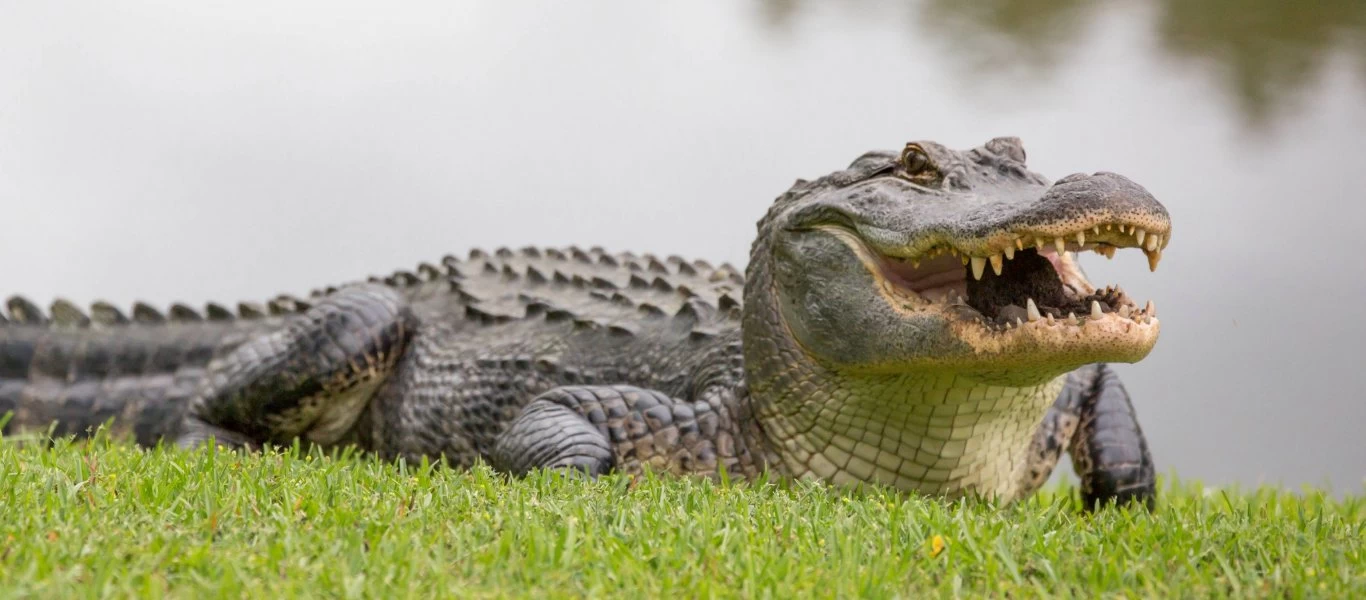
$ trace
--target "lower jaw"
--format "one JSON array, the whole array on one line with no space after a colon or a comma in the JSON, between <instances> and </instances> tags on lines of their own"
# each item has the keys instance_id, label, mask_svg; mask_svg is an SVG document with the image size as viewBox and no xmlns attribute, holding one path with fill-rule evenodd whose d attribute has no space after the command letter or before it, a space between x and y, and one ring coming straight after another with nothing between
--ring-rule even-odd
<instances>
[{"instance_id":1,"label":"lower jaw","mask_svg":"<svg viewBox=\"0 0 1366 600\"><path fill-rule=\"evenodd\" d=\"M1162 324L1155 318L1142 322L1107 313L1100 318L1086 317L1028 320L1001 326L985 327L980 322L949 319L947 334L956 340L962 351L940 357L936 362L943 368L969 374L983 374L995 380L1019 383L1068 371L1085 364L1100 362L1132 363L1144 359L1155 346Z\"/></svg>"},{"instance_id":2,"label":"lower jaw","mask_svg":"<svg viewBox=\"0 0 1366 600\"><path fill-rule=\"evenodd\" d=\"M922 377L949 375L974 383L1008 386L1029 386L1038 385L1081 366L1093 363L1133 363L1144 359L1155 346L1162 326L1155 317L1145 324L1107 313L1100 318L1041 319L996 327L986 327L976 320L957 318L950 314L939 313L939 318L924 319L927 311L922 309L917 316L923 330L938 330L922 352L881 362L840 365L837 369L860 376L883 376L904 375Z\"/></svg>"},{"instance_id":3,"label":"lower jaw","mask_svg":"<svg viewBox=\"0 0 1366 600\"><path fill-rule=\"evenodd\" d=\"M1093 362L1136 362L1146 357L1155 345L1161 330L1160 319L1142 310L1113 311L1108 305L1096 315L1090 311L1058 317L1051 314L1030 315L1024 310L1012 318L988 321L977 311L963 302L921 303L892 303L908 318L921 320L925 327L942 329L942 337L936 351L909 364L870 365L869 372L952 371L967 374L989 373L1003 379L1014 374L1013 383L1025 384Z\"/></svg>"}]
</instances>

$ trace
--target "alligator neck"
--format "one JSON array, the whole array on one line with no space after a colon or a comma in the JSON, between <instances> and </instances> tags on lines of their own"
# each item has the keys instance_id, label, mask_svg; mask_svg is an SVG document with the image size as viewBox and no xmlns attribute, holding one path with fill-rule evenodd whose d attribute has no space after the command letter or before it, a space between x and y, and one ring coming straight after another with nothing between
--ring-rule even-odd
<instances>
[{"instance_id":1,"label":"alligator neck","mask_svg":"<svg viewBox=\"0 0 1366 600\"><path fill-rule=\"evenodd\" d=\"M749 411L757 422L751 448L762 448L772 468L795 477L812 476L839 483L875 481L909 491L948 496L979 495L1010 500L1024 493L1026 455L1038 425L1061 390L1065 375L1032 386L1016 387L981 383L952 373L846 374L817 364L796 343L784 324L764 268L751 269L747 282L743 331Z\"/></svg>"}]
</instances>

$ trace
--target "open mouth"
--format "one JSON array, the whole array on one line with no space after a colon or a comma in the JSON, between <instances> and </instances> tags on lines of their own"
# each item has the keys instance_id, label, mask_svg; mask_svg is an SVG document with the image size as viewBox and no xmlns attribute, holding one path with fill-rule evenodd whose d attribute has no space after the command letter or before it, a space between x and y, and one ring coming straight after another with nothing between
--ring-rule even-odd
<instances>
[{"instance_id":1,"label":"open mouth","mask_svg":"<svg viewBox=\"0 0 1366 600\"><path fill-rule=\"evenodd\" d=\"M1005 232L960 244L976 250L969 251L952 242L938 242L914 253L874 252L882 277L895 294L939 306L957 318L999 332L1029 326L1080 326L1109 319L1122 319L1116 324L1156 325L1156 306L1150 301L1141 307L1118 287L1095 288L1077 266L1075 253L1088 250L1111 258L1119 248L1139 248L1148 256L1150 268L1155 271L1170 231L1150 232L1131 224L1107 223L1062 236L1025 232Z\"/></svg>"}]
</instances>

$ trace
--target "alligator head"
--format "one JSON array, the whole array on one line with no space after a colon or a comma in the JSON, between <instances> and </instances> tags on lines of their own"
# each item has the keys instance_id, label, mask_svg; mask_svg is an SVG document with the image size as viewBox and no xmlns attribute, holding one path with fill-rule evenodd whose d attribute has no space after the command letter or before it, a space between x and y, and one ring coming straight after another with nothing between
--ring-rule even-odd
<instances>
[{"instance_id":1,"label":"alligator head","mask_svg":"<svg viewBox=\"0 0 1366 600\"><path fill-rule=\"evenodd\" d=\"M846 169L811 182L800 181L776 202L762 221L753 253L746 299L747 319L768 322L754 331L782 330L805 358L844 374L881 374L937 371L996 385L1035 385L1089 362L1137 362L1151 350L1160 331L1152 302L1140 307L1117 288L1098 288L1085 278L1075 255L1086 250L1111 257L1118 248L1141 249L1154 270L1172 233L1167 211L1141 186L1115 173L1073 174L1052 183L1025 167L1025 152L1017 138L996 138L976 150L955 151L931 142L911 142L900 152L868 152Z\"/></svg>"}]
</instances>

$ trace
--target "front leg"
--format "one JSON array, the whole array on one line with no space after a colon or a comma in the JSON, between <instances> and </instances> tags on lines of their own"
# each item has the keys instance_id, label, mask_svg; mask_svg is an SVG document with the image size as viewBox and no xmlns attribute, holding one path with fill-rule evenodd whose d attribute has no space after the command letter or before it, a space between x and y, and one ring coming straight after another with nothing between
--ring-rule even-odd
<instances>
[{"instance_id":1,"label":"front leg","mask_svg":"<svg viewBox=\"0 0 1366 600\"><path fill-rule=\"evenodd\" d=\"M390 287L362 284L335 292L300 314L287 317L279 329L246 342L227 355L210 362L202 388L190 406L177 443L183 447L199 446L211 439L224 446L250 449L262 443L288 443L296 438L325 445L339 441L361 413L374 390L393 369L412 330L411 315L402 296Z\"/></svg>"},{"instance_id":2,"label":"front leg","mask_svg":"<svg viewBox=\"0 0 1366 600\"><path fill-rule=\"evenodd\" d=\"M1081 418L1069 448L1069 456L1081 482L1082 499L1087 508L1112 502L1120 503L1137 502L1152 508L1156 493L1155 469L1147 443L1128 394L1114 372L1105 364L1082 370L1090 379L1089 392L1083 397L1079 411Z\"/></svg>"},{"instance_id":3,"label":"front leg","mask_svg":"<svg viewBox=\"0 0 1366 600\"><path fill-rule=\"evenodd\" d=\"M537 397L497 440L490 459L496 469L520 475L537 468L576 469L595 476L614 471L637 473L644 467L678 473L710 473L716 471L718 442L724 453L730 436L718 429L719 417L708 404L680 401L657 391L628 386L566 386L553 389Z\"/></svg>"},{"instance_id":4,"label":"front leg","mask_svg":"<svg viewBox=\"0 0 1366 600\"><path fill-rule=\"evenodd\" d=\"M1155 468L1145 439L1128 394L1113 371L1104 363L1085 366L1069 374L1063 391L1048 412L1036 435L1029 454L1025 488L1032 490L1042 485L1051 473L1063 449L1067 449L1080 482L1083 502L1088 510L1113 502L1118 503L1136 502L1152 508L1155 498Z\"/></svg>"}]
</instances>

